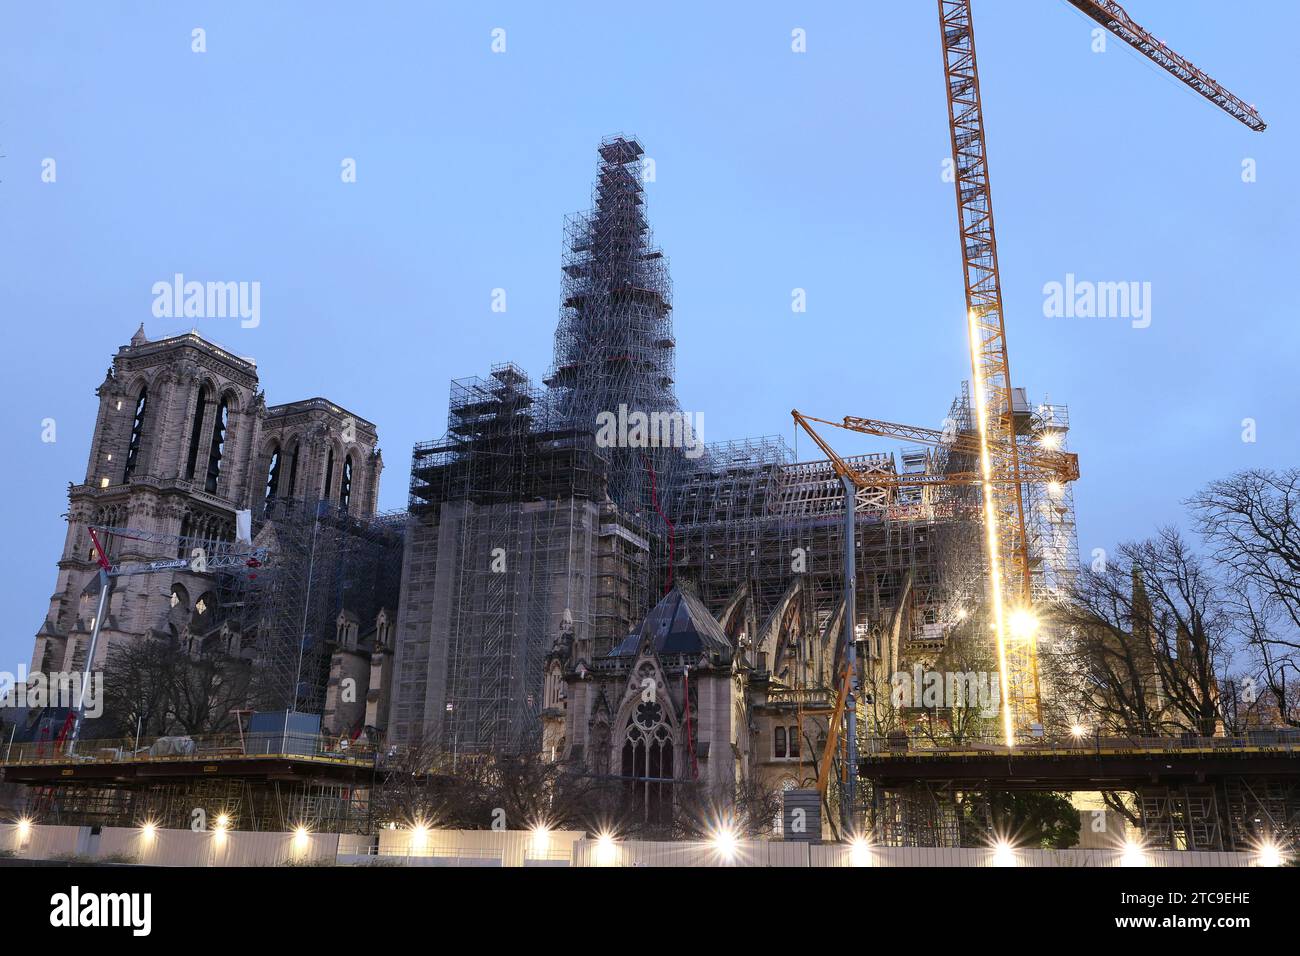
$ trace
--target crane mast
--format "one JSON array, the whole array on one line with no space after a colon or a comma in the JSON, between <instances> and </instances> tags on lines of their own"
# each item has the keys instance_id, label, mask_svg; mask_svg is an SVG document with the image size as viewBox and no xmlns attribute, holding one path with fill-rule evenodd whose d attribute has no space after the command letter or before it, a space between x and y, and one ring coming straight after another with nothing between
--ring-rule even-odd
<instances>
[{"instance_id":1,"label":"crane mast","mask_svg":"<svg viewBox=\"0 0 1300 956\"><path fill-rule=\"evenodd\" d=\"M848 738L845 776L847 821L853 797L853 721L855 717L854 640L854 533L855 489L926 485L976 485L980 486L989 604L998 660L1003 738L1013 748L1018 735L1043 721L1037 662L1037 624L1031 609L1031 575L1023 487L1026 482L1069 482L1080 477L1077 455L1019 442L1006 333L970 0L938 0L972 375L975 433L951 435L931 429L857 417L831 421L793 412L793 417L826 455L845 488L845 668L836 681L839 686L818 783L823 794L842 723ZM866 434L944 446L978 460L979 471L887 476L859 471L843 458L811 427L813 421ZM1257 111L1137 24L1115 0L1066 0L1248 128L1260 132L1267 127Z\"/></svg>"},{"instance_id":2,"label":"crane mast","mask_svg":"<svg viewBox=\"0 0 1300 956\"><path fill-rule=\"evenodd\" d=\"M999 668L1003 735L1008 746L1014 743L1017 732L1041 721L1036 639L1032 627L1021 627L1012 639L1009 624L1013 613L1028 621L1031 583L1019 447L1016 440L1012 385L1006 336L970 0L938 0L951 142L972 367L972 401L978 438L989 605Z\"/></svg>"}]
</instances>

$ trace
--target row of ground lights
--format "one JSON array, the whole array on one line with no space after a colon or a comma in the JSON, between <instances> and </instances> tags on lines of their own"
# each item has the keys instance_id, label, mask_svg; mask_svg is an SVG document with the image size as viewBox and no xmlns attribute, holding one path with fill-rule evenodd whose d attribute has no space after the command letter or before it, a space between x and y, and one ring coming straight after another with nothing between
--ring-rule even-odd
<instances>
[{"instance_id":1,"label":"row of ground lights","mask_svg":"<svg viewBox=\"0 0 1300 956\"><path fill-rule=\"evenodd\" d=\"M708 841L720 859L728 863L735 861L739 848L739 838L730 827L722 826L713 831ZM1287 863L1287 856L1275 842L1264 839L1255 846L1256 864L1262 867L1279 867ZM597 866L613 866L618 856L618 842L610 832L602 831L596 838ZM1119 851L1122 866L1149 866L1150 859L1143 844L1127 839ZM1018 866L1018 849L1008 841L999 839L992 847L992 863L998 867ZM870 865L871 845L863 838L857 837L851 840L849 847L850 865L857 867ZM538 825L531 830L534 850L542 854L549 851L550 827ZM425 823L412 826L412 850L426 848L430 829ZM306 850L311 832L304 826L298 826L294 832L295 849ZM156 834L156 823L146 822L141 826L142 836L151 842ZM19 841L23 843L30 832L31 820L19 820ZM217 821L216 833L223 837L230 825L224 813Z\"/></svg>"},{"instance_id":2,"label":"row of ground lights","mask_svg":"<svg viewBox=\"0 0 1300 956\"><path fill-rule=\"evenodd\" d=\"M1256 866L1264 867L1278 867L1287 863L1287 856L1275 842L1266 839L1257 843L1254 849ZM1148 866L1151 862L1147 848L1142 843L1127 839L1122 846L1117 849L1121 865L1128 867ZM999 840L992 845L992 864L1001 867L1019 865L1018 849L1006 840Z\"/></svg>"},{"instance_id":3,"label":"row of ground lights","mask_svg":"<svg viewBox=\"0 0 1300 956\"><path fill-rule=\"evenodd\" d=\"M708 841L720 859L726 862L733 862L739 850L739 841L733 829L724 826L714 830ZM1263 840L1255 846L1256 864L1262 867L1278 867L1287 863L1287 854L1272 840ZM610 832L602 832L596 838L597 866L611 866L617 861L619 843ZM1129 840L1118 851L1123 866L1146 866L1151 862L1146 849L1141 843ZM995 866L1015 866L1019 864L1018 849L1007 840L1000 840L992 845L992 861ZM872 848L865 839L858 837L849 842L849 857L851 866L866 866L870 864ZM531 831L535 850L546 853L549 848L550 828L540 824ZM427 845L429 826L417 823L412 829L412 848L422 849ZM16 822L18 845L25 844L31 835L33 820L24 816ZM309 844L310 830L305 826L298 826L294 831L294 845L297 850L305 850ZM217 817L213 832L216 839L223 840L230 828L230 819L225 813ZM146 821L140 825L141 839L151 844L156 838L158 826L155 821Z\"/></svg>"}]
</instances>

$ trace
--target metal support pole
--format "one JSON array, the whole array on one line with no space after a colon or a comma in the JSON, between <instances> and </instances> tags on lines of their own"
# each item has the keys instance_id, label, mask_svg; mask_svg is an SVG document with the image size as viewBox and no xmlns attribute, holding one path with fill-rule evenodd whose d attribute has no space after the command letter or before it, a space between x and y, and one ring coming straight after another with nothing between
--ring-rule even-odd
<instances>
[{"instance_id":1,"label":"metal support pole","mask_svg":"<svg viewBox=\"0 0 1300 956\"><path fill-rule=\"evenodd\" d=\"M856 703L858 689L856 639L856 532L855 528L856 486L849 477L840 476L845 492L844 552L845 592L844 622L845 662L848 673L844 718L846 723L846 755L841 806L841 816L845 833L853 833L853 811L856 800L856 780L858 768Z\"/></svg>"},{"instance_id":2,"label":"metal support pole","mask_svg":"<svg viewBox=\"0 0 1300 956\"><path fill-rule=\"evenodd\" d=\"M108 602L111 580L106 570L102 566L98 573L100 589L95 620L88 646L82 672L79 694L68 738L68 753L73 755L83 719L86 697Z\"/></svg>"},{"instance_id":3,"label":"metal support pole","mask_svg":"<svg viewBox=\"0 0 1300 956\"><path fill-rule=\"evenodd\" d=\"M321 504L317 502L309 558L302 624L298 653L297 666L292 693L292 701L288 709L296 714L302 671L304 650L308 626L317 538L321 513ZM285 732L287 736L287 724L288 716L286 712Z\"/></svg>"}]
</instances>

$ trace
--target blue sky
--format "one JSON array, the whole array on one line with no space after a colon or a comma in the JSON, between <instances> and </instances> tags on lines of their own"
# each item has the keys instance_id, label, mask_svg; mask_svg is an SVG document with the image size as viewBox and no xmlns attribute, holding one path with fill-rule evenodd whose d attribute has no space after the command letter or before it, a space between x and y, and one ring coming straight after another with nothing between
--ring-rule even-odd
<instances>
[{"instance_id":1,"label":"blue sky","mask_svg":"<svg viewBox=\"0 0 1300 956\"><path fill-rule=\"evenodd\" d=\"M685 409L703 413L708 441L778 433L792 440L790 408L828 417L852 414L937 426L969 366L952 187L939 176L948 145L935 3L745 3L589 3L7 3L0 7L0 302L5 337L0 494L5 533L0 671L27 661L56 577L68 483L82 479L103 371L142 320L151 338L186 329L186 321L153 319L151 284L172 277L261 282L261 326L245 330L233 319L199 320L202 334L256 360L271 404L322 394L378 423L386 464L381 506L403 506L411 444L443 432L448 381L512 359L540 380L549 362L559 302L562 216L588 206L599 139L613 131L639 135L658 168L647 210L674 277L679 395ZM1091 52L1092 23L1059 0L976 0L975 11L1013 374L1035 396L1069 404L1083 476L1076 488L1080 548L1108 547L1183 518L1180 500L1235 468L1297 464L1297 147L1291 62L1300 6L1262 1L1228 17L1220 0L1128 0L1129 13L1261 110L1271 129L1251 134L1113 39L1105 53ZM1090 280L1151 282L1151 321L1044 318L1042 285L1070 274ZM791 29L807 30L807 53L791 52ZM357 160L357 183L340 182L343 158ZM191 53L192 28L206 30L207 53ZM791 289L806 289L807 312L791 312ZM491 312L492 289L506 289L507 312ZM57 442L40 441L44 418L57 420ZM1241 182L1245 158L1257 161L1258 182ZM41 182L43 159L56 160L57 182ZM1257 442L1240 439L1245 417L1257 420ZM506 53L493 54L491 30L505 29ZM845 453L881 447L841 440Z\"/></svg>"}]
</instances>

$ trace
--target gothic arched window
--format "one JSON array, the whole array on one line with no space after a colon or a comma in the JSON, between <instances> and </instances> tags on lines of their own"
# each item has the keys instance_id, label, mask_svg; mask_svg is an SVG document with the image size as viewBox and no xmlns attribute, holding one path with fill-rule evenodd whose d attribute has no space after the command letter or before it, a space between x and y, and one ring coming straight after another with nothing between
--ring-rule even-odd
<instances>
[{"instance_id":1,"label":"gothic arched window","mask_svg":"<svg viewBox=\"0 0 1300 956\"><path fill-rule=\"evenodd\" d=\"M633 808L650 824L666 826L671 822L674 772L674 745L672 732L664 717L663 706L656 701L641 701L636 707L627 722L622 751L622 776L626 778Z\"/></svg>"},{"instance_id":2,"label":"gothic arched window","mask_svg":"<svg viewBox=\"0 0 1300 956\"><path fill-rule=\"evenodd\" d=\"M544 686L543 703L544 708L558 708L561 704L563 683L559 667L557 665L551 667L546 674Z\"/></svg>"},{"instance_id":3,"label":"gothic arched window","mask_svg":"<svg viewBox=\"0 0 1300 956\"><path fill-rule=\"evenodd\" d=\"M291 497L295 494L300 450L300 443L295 442L289 458L289 468L287 496Z\"/></svg>"},{"instance_id":4,"label":"gothic arched window","mask_svg":"<svg viewBox=\"0 0 1300 956\"><path fill-rule=\"evenodd\" d=\"M334 465L334 449L331 447L328 454L325 475L325 482L323 490L322 497L326 499L330 498L332 489Z\"/></svg>"},{"instance_id":5,"label":"gothic arched window","mask_svg":"<svg viewBox=\"0 0 1300 956\"><path fill-rule=\"evenodd\" d=\"M279 447L275 446L272 452L268 473L265 497L268 501L276 497L279 484L281 464L281 452Z\"/></svg>"},{"instance_id":6,"label":"gothic arched window","mask_svg":"<svg viewBox=\"0 0 1300 956\"><path fill-rule=\"evenodd\" d=\"M214 422L213 427L205 486L205 490L211 494L216 494L227 433L229 412L227 399L223 398L220 402Z\"/></svg>"},{"instance_id":7,"label":"gothic arched window","mask_svg":"<svg viewBox=\"0 0 1300 956\"><path fill-rule=\"evenodd\" d=\"M185 475L187 480L195 478L202 437L202 428L205 415L207 399L207 386L200 386L197 397L190 439Z\"/></svg>"},{"instance_id":8,"label":"gothic arched window","mask_svg":"<svg viewBox=\"0 0 1300 956\"><path fill-rule=\"evenodd\" d=\"M216 611L217 602L216 595L209 591L200 596L195 602L192 611L190 625L190 631L194 634L202 635L212 628L217 616Z\"/></svg>"},{"instance_id":9,"label":"gothic arched window","mask_svg":"<svg viewBox=\"0 0 1300 956\"><path fill-rule=\"evenodd\" d=\"M345 459L342 475L340 494L340 505L343 511L347 511L349 506L352 481L352 458L350 454Z\"/></svg>"},{"instance_id":10,"label":"gothic arched window","mask_svg":"<svg viewBox=\"0 0 1300 956\"><path fill-rule=\"evenodd\" d=\"M147 387L142 386L137 401L124 470L123 483L129 481L136 468L146 417L148 401Z\"/></svg>"}]
</instances>

